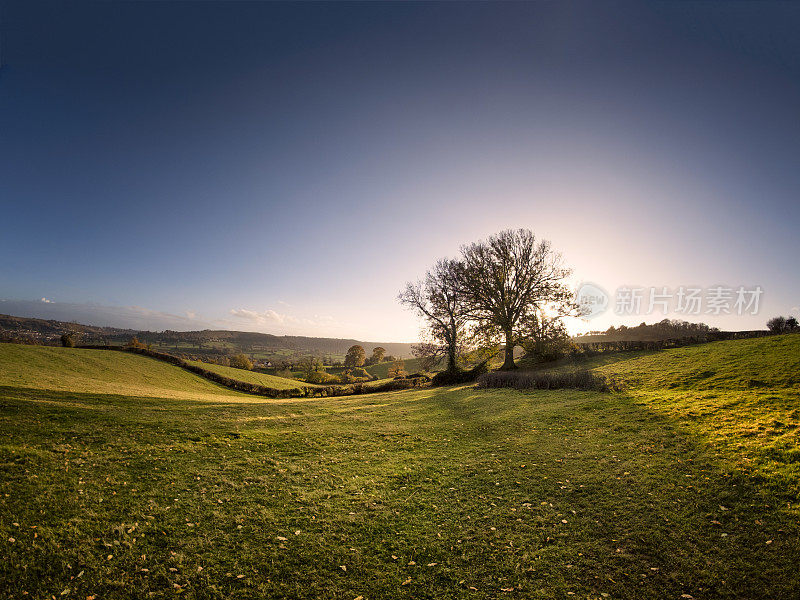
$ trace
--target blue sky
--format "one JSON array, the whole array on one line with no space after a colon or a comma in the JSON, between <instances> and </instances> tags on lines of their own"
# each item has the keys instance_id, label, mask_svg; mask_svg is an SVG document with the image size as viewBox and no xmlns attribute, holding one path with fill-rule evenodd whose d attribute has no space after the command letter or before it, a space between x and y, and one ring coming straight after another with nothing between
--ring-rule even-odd
<instances>
[{"instance_id":1,"label":"blue sky","mask_svg":"<svg viewBox=\"0 0 800 600\"><path fill-rule=\"evenodd\" d=\"M760 314L691 317L730 329L760 328L770 315L796 313L800 301L798 207L800 182L800 6L790 3L516 4L452 4L72 3L2 2L0 6L0 229L0 312L110 322L137 315L139 327L192 329L205 326L392 341L415 340L419 324L394 301L405 280L418 278L439 256L455 255L460 245L510 227L525 227L551 241L575 270L574 282L591 281L612 292L621 286L762 286ZM582 327L657 320L665 315L623 317L609 313Z\"/></svg>"}]
</instances>

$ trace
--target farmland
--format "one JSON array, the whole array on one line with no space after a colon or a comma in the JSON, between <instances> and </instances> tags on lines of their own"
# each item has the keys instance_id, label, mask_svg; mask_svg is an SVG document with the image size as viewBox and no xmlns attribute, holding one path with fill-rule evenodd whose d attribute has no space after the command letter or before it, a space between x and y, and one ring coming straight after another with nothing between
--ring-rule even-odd
<instances>
[{"instance_id":1,"label":"farmland","mask_svg":"<svg viewBox=\"0 0 800 600\"><path fill-rule=\"evenodd\" d=\"M190 598L328 597L333 598L607 598L794 598L799 594L798 453L800 335L708 344L659 352L599 357L581 365L624 380L624 392L478 390L470 386L432 388L330 399L267 400L232 392L168 364L126 353L0 344L0 465L1 590L4 597L116 598L181 595Z\"/></svg>"}]
</instances>

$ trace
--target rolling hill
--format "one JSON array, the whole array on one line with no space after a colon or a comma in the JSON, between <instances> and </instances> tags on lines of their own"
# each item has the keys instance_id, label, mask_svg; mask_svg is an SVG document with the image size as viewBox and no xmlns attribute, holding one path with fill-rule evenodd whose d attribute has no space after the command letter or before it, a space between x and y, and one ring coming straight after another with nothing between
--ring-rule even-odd
<instances>
[{"instance_id":1,"label":"rolling hill","mask_svg":"<svg viewBox=\"0 0 800 600\"><path fill-rule=\"evenodd\" d=\"M175 366L153 359L133 354L95 350L8 344L0 344L0 386L15 388L84 394L97 394L133 397L197 399L219 401L254 397L230 390Z\"/></svg>"},{"instance_id":2,"label":"rolling hill","mask_svg":"<svg viewBox=\"0 0 800 600\"><path fill-rule=\"evenodd\" d=\"M327 338L296 336L280 336L255 332L220 330L182 331L163 331L159 332L84 325L75 323L5 315L0 315L0 340L32 342L43 344L58 344L61 334L71 331L80 332L79 344L88 345L122 345L135 336L141 341L166 352L203 357L218 357L244 352L256 358L267 360L295 359L302 356L330 357L340 361L352 345L362 345L368 353L376 346L383 346L389 355L400 357L411 357L411 343L367 342L350 339Z\"/></svg>"},{"instance_id":3,"label":"rolling hill","mask_svg":"<svg viewBox=\"0 0 800 600\"><path fill-rule=\"evenodd\" d=\"M288 389L304 387L316 387L318 386L301 381L258 372L198 361L186 361L191 364L233 379L276 389Z\"/></svg>"},{"instance_id":4,"label":"rolling hill","mask_svg":"<svg viewBox=\"0 0 800 600\"><path fill-rule=\"evenodd\" d=\"M0 345L0 552L0 596L128 598L170 594L209 598L330 597L384 599L443 598L612 598L644 600L667 598L797 598L800 594L800 487L800 390L797 379L800 335L707 344L652 353L615 353L559 368L592 368L625 382L624 392L482 390L467 385L334 398L271 401L227 391L169 364L119 352Z\"/></svg>"}]
</instances>

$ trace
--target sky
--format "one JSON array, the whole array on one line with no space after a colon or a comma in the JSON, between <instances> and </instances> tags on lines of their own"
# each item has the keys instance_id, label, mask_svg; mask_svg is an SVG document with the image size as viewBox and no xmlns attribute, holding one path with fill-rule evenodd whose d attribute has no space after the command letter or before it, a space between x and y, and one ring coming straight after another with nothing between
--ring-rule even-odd
<instances>
[{"instance_id":1,"label":"sky","mask_svg":"<svg viewBox=\"0 0 800 600\"><path fill-rule=\"evenodd\" d=\"M573 270L572 285L589 282L609 293L609 310L589 320L572 322L572 332L679 317L729 329L759 329L774 314L800 314L798 210L800 169L800 5L792 3L322 3L0 2L0 312L149 329L219 328L390 341L415 341L421 324L395 300L404 283L422 276L438 257L457 256L460 246L508 228L527 228L550 242ZM620 289L643 289L645 311L649 290L710 289L761 289L757 314L700 312L617 313Z\"/></svg>"}]
</instances>

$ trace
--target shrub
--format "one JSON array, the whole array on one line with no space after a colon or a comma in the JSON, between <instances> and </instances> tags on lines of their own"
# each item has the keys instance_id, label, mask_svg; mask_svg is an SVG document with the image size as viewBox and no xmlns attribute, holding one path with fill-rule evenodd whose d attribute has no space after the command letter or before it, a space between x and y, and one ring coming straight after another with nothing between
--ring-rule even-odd
<instances>
[{"instance_id":1,"label":"shrub","mask_svg":"<svg viewBox=\"0 0 800 600\"><path fill-rule=\"evenodd\" d=\"M783 333L786 329L786 320L784 316L779 316L771 319L767 322L767 326L770 331L774 333Z\"/></svg>"},{"instance_id":2,"label":"shrub","mask_svg":"<svg viewBox=\"0 0 800 600\"><path fill-rule=\"evenodd\" d=\"M314 384L337 384L342 382L341 378L323 371L316 371L306 376L306 382Z\"/></svg>"},{"instance_id":3,"label":"shrub","mask_svg":"<svg viewBox=\"0 0 800 600\"><path fill-rule=\"evenodd\" d=\"M146 349L147 345L139 341L137 337L133 336L130 341L125 344L125 348Z\"/></svg>"},{"instance_id":4,"label":"shrub","mask_svg":"<svg viewBox=\"0 0 800 600\"><path fill-rule=\"evenodd\" d=\"M244 354L240 353L230 358L230 366L236 368L247 370L252 370L253 364L251 360Z\"/></svg>"},{"instance_id":5,"label":"shrub","mask_svg":"<svg viewBox=\"0 0 800 600\"><path fill-rule=\"evenodd\" d=\"M77 332L72 331L64 333L59 337L63 347L74 348L77 340L80 334Z\"/></svg>"},{"instance_id":6,"label":"shrub","mask_svg":"<svg viewBox=\"0 0 800 600\"><path fill-rule=\"evenodd\" d=\"M388 372L389 377L397 378L405 376L407 373L404 368L404 360L396 360L389 369Z\"/></svg>"},{"instance_id":7,"label":"shrub","mask_svg":"<svg viewBox=\"0 0 800 600\"><path fill-rule=\"evenodd\" d=\"M523 372L505 372L497 371L481 375L478 379L477 388L511 388L520 390L533 389L558 389L567 388L607 392L620 389L617 385L603 376L588 370L579 370L563 372L541 371Z\"/></svg>"},{"instance_id":8,"label":"shrub","mask_svg":"<svg viewBox=\"0 0 800 600\"><path fill-rule=\"evenodd\" d=\"M372 377L368 371L363 368L359 367L351 370L351 376L358 378L365 378L371 381Z\"/></svg>"},{"instance_id":9,"label":"shrub","mask_svg":"<svg viewBox=\"0 0 800 600\"><path fill-rule=\"evenodd\" d=\"M443 371L435 374L432 381L433 385L453 385L473 382L488 371L487 362L485 361L466 371Z\"/></svg>"}]
</instances>

